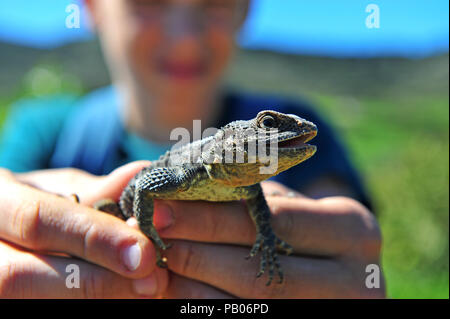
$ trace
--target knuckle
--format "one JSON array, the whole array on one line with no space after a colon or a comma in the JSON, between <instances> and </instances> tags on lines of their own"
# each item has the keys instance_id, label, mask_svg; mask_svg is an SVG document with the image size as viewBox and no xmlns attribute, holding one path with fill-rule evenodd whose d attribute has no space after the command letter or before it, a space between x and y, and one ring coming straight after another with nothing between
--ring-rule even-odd
<instances>
[{"instance_id":1,"label":"knuckle","mask_svg":"<svg viewBox=\"0 0 450 319\"><path fill-rule=\"evenodd\" d=\"M268 204L270 208L271 214L271 224L274 230L277 234L281 234L288 239L291 238L297 238L301 232L299 232L299 221L297 212L284 209L283 205L280 205L277 200L268 200Z\"/></svg>"},{"instance_id":2,"label":"knuckle","mask_svg":"<svg viewBox=\"0 0 450 319\"><path fill-rule=\"evenodd\" d=\"M93 242L95 242L95 239L98 235L97 227L93 224L88 224L84 230L80 231L81 235L82 239L81 240L82 244L81 255L85 258L89 259L92 245ZM74 229L73 232L79 232L79 231ZM77 226L72 226L73 228L77 228Z\"/></svg>"},{"instance_id":3,"label":"knuckle","mask_svg":"<svg viewBox=\"0 0 450 319\"><path fill-rule=\"evenodd\" d=\"M198 272L198 271L200 267L200 263L201 263L199 254L197 254L192 243L188 243L187 242L180 244L176 245L178 246L183 245L183 250L181 262L181 274L186 274L186 275L199 273Z\"/></svg>"},{"instance_id":4,"label":"knuckle","mask_svg":"<svg viewBox=\"0 0 450 319\"><path fill-rule=\"evenodd\" d=\"M209 214L205 214L205 223L204 228L207 233L208 231L207 238L215 239L213 238L218 238L221 233L223 233L223 229L225 228L226 230L227 217L229 217L223 214L218 214L213 213ZM210 207L209 211L213 212L214 208L215 207Z\"/></svg>"},{"instance_id":5,"label":"knuckle","mask_svg":"<svg viewBox=\"0 0 450 319\"><path fill-rule=\"evenodd\" d=\"M104 277L95 272L89 272L88 275L84 276L81 284L83 288L82 293L83 298L91 299L95 299L107 297L106 296L107 289Z\"/></svg>"},{"instance_id":6,"label":"knuckle","mask_svg":"<svg viewBox=\"0 0 450 319\"><path fill-rule=\"evenodd\" d=\"M367 210L361 203L351 198L345 197L338 197L337 200L337 204L341 207L343 212L348 214L361 215L369 212Z\"/></svg>"},{"instance_id":7,"label":"knuckle","mask_svg":"<svg viewBox=\"0 0 450 319\"><path fill-rule=\"evenodd\" d=\"M381 251L382 243L382 237L380 228L374 217L370 215L366 220L366 226L364 234L362 237L361 247L362 251L366 254L368 258L378 257Z\"/></svg>"},{"instance_id":8,"label":"knuckle","mask_svg":"<svg viewBox=\"0 0 450 319\"><path fill-rule=\"evenodd\" d=\"M378 256L381 249L381 241L382 243L381 231L377 221L373 214L361 204L355 200L347 198L341 199L341 201L346 220L347 227L344 228L348 231L349 229L348 238L353 251L357 251L360 255L364 255L370 258Z\"/></svg>"},{"instance_id":9,"label":"knuckle","mask_svg":"<svg viewBox=\"0 0 450 319\"><path fill-rule=\"evenodd\" d=\"M12 293L14 285L14 268L11 262L6 262L0 266L0 297L3 298L7 298L12 296Z\"/></svg>"},{"instance_id":10,"label":"knuckle","mask_svg":"<svg viewBox=\"0 0 450 319\"><path fill-rule=\"evenodd\" d=\"M301 236L301 232L298 231L299 227L295 213L291 212L285 212L287 213L276 214L273 219L274 221L274 227L277 233L282 234L284 237L289 238L295 238L299 236Z\"/></svg>"},{"instance_id":11,"label":"knuckle","mask_svg":"<svg viewBox=\"0 0 450 319\"><path fill-rule=\"evenodd\" d=\"M24 284L25 278L25 273L20 265L6 258L2 262L0 266L0 298L18 298L25 297L25 292L24 287L29 286Z\"/></svg>"},{"instance_id":12,"label":"knuckle","mask_svg":"<svg viewBox=\"0 0 450 319\"><path fill-rule=\"evenodd\" d=\"M12 227L13 231L17 236L20 243L31 249L40 249L40 234L39 230L41 225L41 215L43 203L39 200L31 200L29 201L24 201L16 205L13 209L12 216Z\"/></svg>"}]
</instances>

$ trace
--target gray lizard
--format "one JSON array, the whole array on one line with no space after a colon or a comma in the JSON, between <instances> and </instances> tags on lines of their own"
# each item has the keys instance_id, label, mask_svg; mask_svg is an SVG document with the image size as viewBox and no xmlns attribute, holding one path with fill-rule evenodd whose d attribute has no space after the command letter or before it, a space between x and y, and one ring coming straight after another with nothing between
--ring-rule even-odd
<instances>
[{"instance_id":1,"label":"gray lizard","mask_svg":"<svg viewBox=\"0 0 450 319\"><path fill-rule=\"evenodd\" d=\"M260 269L256 277L260 277L269 267L269 278L267 285L271 283L276 268L280 284L283 280L283 273L277 255L277 248L288 254L292 253L293 248L274 234L270 222L271 213L263 194L260 182L278 174L311 157L316 152L316 147L305 143L316 136L318 130L314 124L295 115L266 110L258 113L254 119L243 121L234 121L219 129L215 135L194 142L168 152L139 172L129 183L122 193L118 204L106 200L97 203L96 208L123 218L136 217L140 230L151 239L159 249L165 250L171 247L163 242L155 228L153 221L153 199L223 201L245 200L249 213L255 225L257 234L255 242L247 258L252 257L261 252ZM166 268L165 258L161 258L161 253L157 248L157 265ZM274 161L276 166L269 170ZM267 157L268 150L273 152ZM260 152L260 148L265 148L264 152Z\"/></svg>"}]
</instances>

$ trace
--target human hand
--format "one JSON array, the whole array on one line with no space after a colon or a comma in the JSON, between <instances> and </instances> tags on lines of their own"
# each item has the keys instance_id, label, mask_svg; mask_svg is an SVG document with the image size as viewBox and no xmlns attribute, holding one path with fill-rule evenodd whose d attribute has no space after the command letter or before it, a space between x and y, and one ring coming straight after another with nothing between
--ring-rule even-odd
<instances>
[{"instance_id":1,"label":"human hand","mask_svg":"<svg viewBox=\"0 0 450 319\"><path fill-rule=\"evenodd\" d=\"M0 170L0 263L0 297L7 298L121 298L156 297L166 288L168 278L166 270L155 267L156 260L154 247L151 242L145 235L129 226L120 219L87 207L96 201L105 198L117 199L124 186L147 162L137 162L121 167L106 177L98 177L73 169L51 170L15 175L6 170ZM80 289L66 287L66 267L71 264L78 266L80 277ZM70 199L55 195L48 192L67 195L74 193L79 195L82 205Z\"/></svg>"},{"instance_id":2,"label":"human hand","mask_svg":"<svg viewBox=\"0 0 450 319\"><path fill-rule=\"evenodd\" d=\"M380 288L368 289L365 284L368 273L365 272L367 264L380 264L381 235L376 220L368 210L356 201L343 197L332 197L316 200L304 197L275 182L262 182L265 194L271 194L276 190L277 196L265 196L273 214L272 223L275 234L294 247L294 252L291 256L278 255L285 276L282 284L273 283L267 288L265 278L255 278L259 268L259 255L249 261L245 259L255 239L255 227L242 202L221 203L176 201L155 201L155 224L162 237L171 238L172 248L164 252L168 261L168 267L171 271L169 285L164 297L173 298L226 298L230 297L255 298L385 298L384 277L380 275Z\"/></svg>"}]
</instances>

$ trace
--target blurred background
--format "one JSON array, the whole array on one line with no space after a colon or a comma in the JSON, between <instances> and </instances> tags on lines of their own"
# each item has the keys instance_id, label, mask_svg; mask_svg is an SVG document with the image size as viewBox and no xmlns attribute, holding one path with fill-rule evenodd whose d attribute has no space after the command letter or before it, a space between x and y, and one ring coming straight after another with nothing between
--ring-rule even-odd
<instances>
[{"instance_id":1,"label":"blurred background","mask_svg":"<svg viewBox=\"0 0 450 319\"><path fill-rule=\"evenodd\" d=\"M388 295L392 298L449 298L449 55L449 3L444 0L371 0L313 0L254 0L250 15L238 38L239 50L227 76L228 85L256 92L267 92L309 100L335 128L346 144L372 195L383 234L383 265L387 281ZM90 31L86 15L81 17L81 28L67 29L65 25L67 5L78 2L71 0L0 0L0 128L13 103L19 99L64 93L79 95L108 84L110 80L96 38ZM379 27L368 28L365 21L374 11L365 12L369 4L375 4L379 10Z\"/></svg>"}]
</instances>

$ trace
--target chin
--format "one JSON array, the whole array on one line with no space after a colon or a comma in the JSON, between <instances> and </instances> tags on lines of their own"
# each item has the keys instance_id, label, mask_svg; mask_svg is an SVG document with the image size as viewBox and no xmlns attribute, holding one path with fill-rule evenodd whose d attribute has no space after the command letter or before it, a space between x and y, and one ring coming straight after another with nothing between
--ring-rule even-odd
<instances>
[{"instance_id":1,"label":"chin","mask_svg":"<svg viewBox=\"0 0 450 319\"><path fill-rule=\"evenodd\" d=\"M215 87L210 84L215 82L205 77L198 77L197 80L187 81L175 81L167 77L158 76L147 80L147 85L141 87L142 97L148 96L144 100L151 101L152 106L159 108L157 112L166 116L170 117L175 121L184 119L185 122L188 117L191 120L200 118L209 110L204 110L211 105L211 100L215 92Z\"/></svg>"},{"instance_id":2,"label":"chin","mask_svg":"<svg viewBox=\"0 0 450 319\"><path fill-rule=\"evenodd\" d=\"M198 80L199 81L174 81L166 82L165 86L161 88L162 97L163 97L165 101L170 101L181 105L185 104L188 105L201 104L205 104L205 100L209 99L209 97L214 89L207 85L207 82Z\"/></svg>"},{"instance_id":3,"label":"chin","mask_svg":"<svg viewBox=\"0 0 450 319\"><path fill-rule=\"evenodd\" d=\"M193 93L192 90L181 90L179 91L166 91L164 95L159 99L160 101L159 105L163 109L159 111L164 113L168 117L172 118L175 121L179 119L183 124L187 119L191 120L200 118L205 112L204 108L208 106L205 103L205 96L203 95Z\"/></svg>"}]
</instances>

